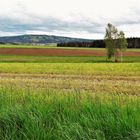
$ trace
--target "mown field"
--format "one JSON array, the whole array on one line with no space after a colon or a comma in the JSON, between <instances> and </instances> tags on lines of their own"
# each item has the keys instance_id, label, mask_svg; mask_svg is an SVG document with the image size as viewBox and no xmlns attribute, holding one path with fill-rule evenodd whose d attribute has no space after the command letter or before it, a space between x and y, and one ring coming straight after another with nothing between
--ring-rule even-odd
<instances>
[{"instance_id":1,"label":"mown field","mask_svg":"<svg viewBox=\"0 0 140 140\"><path fill-rule=\"evenodd\" d=\"M29 139L34 140L94 140L92 139L101 140L140 140L140 71L140 63L60 63L55 63L16 63L7 62L0 63L0 140L25 140Z\"/></svg>"}]
</instances>

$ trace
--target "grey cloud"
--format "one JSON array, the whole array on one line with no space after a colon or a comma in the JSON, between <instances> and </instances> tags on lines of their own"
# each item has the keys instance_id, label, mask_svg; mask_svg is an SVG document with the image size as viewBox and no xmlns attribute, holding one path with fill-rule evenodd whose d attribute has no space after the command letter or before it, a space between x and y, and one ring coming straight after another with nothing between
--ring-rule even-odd
<instances>
[{"instance_id":1,"label":"grey cloud","mask_svg":"<svg viewBox=\"0 0 140 140\"><path fill-rule=\"evenodd\" d=\"M129 10L132 11L124 15L122 15L122 17L115 20L114 23L116 26L129 25L133 25L140 24L140 9L135 7L134 7Z\"/></svg>"},{"instance_id":2,"label":"grey cloud","mask_svg":"<svg viewBox=\"0 0 140 140\"><path fill-rule=\"evenodd\" d=\"M133 25L140 24L140 19L133 19L125 18L127 19L123 18L122 20L118 20L113 23L117 26L128 25Z\"/></svg>"},{"instance_id":3,"label":"grey cloud","mask_svg":"<svg viewBox=\"0 0 140 140\"><path fill-rule=\"evenodd\" d=\"M41 17L34 15L30 15L31 17L30 21L31 20L35 22L33 23L29 23L26 21L22 21L22 22L17 19L1 18L0 19L0 30L4 32L25 32L29 30L35 31L34 30L50 32L57 31L62 31L69 32L73 31L76 32L81 31L85 31L89 33L103 33L102 26L98 23L90 21L83 19L77 22L69 22L61 20L56 18L48 17ZM36 22L36 21L40 21L41 22Z\"/></svg>"},{"instance_id":4,"label":"grey cloud","mask_svg":"<svg viewBox=\"0 0 140 140\"><path fill-rule=\"evenodd\" d=\"M64 21L66 20L50 17L45 17L38 15L36 15L27 11L21 12L16 18L6 17L0 17L0 31L4 32L19 33L23 34L27 32L25 31L34 31L53 32L68 32L66 33L73 32L86 32L90 34L104 34L105 28L106 25L109 20L109 19L101 17L100 16L100 20L97 22L93 17L93 20L89 18L85 17L83 17L77 18L77 21ZM111 22L117 26L127 25L140 24L140 18L132 18L132 17L128 15L124 15L124 16L118 19L112 20ZM140 10L138 9L132 13L137 17L140 15ZM23 16L23 20L22 18Z\"/></svg>"}]
</instances>

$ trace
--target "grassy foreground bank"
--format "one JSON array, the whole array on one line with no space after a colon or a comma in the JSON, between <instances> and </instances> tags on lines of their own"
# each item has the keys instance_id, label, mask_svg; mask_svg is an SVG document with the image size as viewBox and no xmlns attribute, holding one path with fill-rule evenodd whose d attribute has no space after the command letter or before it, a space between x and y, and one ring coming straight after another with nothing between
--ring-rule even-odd
<instances>
[{"instance_id":1,"label":"grassy foreground bank","mask_svg":"<svg viewBox=\"0 0 140 140\"><path fill-rule=\"evenodd\" d=\"M98 94L75 91L76 92L45 90L36 91L26 88L26 89L4 88L0 87L0 139L5 140L26 140L28 139L37 140L89 140L93 139L100 140L139 140L140 136L140 99L135 96L116 95Z\"/></svg>"}]
</instances>

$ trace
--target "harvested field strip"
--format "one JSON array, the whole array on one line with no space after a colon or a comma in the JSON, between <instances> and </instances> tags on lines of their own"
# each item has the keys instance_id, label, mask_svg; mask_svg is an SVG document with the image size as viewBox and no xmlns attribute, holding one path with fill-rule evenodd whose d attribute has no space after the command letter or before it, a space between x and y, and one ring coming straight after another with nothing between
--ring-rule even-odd
<instances>
[{"instance_id":1,"label":"harvested field strip","mask_svg":"<svg viewBox=\"0 0 140 140\"><path fill-rule=\"evenodd\" d=\"M36 48L37 49L26 48L22 49L24 48L0 48L0 54L9 55L24 55L41 56L106 56L106 54L105 50L86 50L80 49L82 50L78 49L54 49L48 48L44 49ZM124 56L140 56L140 52L135 51L137 52L131 51L133 52L127 51L129 52L124 52Z\"/></svg>"},{"instance_id":2,"label":"harvested field strip","mask_svg":"<svg viewBox=\"0 0 140 140\"><path fill-rule=\"evenodd\" d=\"M111 81L115 80L126 81L140 81L140 76L114 76L108 75L110 76L104 75L80 75L76 74L78 75L66 74L26 74L22 73L24 74L20 73L20 74L0 73L0 78L22 78L20 79L24 78L33 79L31 78L42 79L49 79L47 78L56 79L72 79L87 80L92 80L97 79L99 81L103 79L107 80L111 80Z\"/></svg>"},{"instance_id":3,"label":"harvested field strip","mask_svg":"<svg viewBox=\"0 0 140 140\"><path fill-rule=\"evenodd\" d=\"M129 77L123 76L109 76L107 77L106 75L96 76L76 75L74 75L50 74L46 75L42 74L37 75L27 74L0 74L0 85L3 86L23 88L31 87L34 89L40 88L47 89L51 89L70 90L86 90L94 92L107 93L119 93L135 95L140 96L140 76L127 76Z\"/></svg>"}]
</instances>

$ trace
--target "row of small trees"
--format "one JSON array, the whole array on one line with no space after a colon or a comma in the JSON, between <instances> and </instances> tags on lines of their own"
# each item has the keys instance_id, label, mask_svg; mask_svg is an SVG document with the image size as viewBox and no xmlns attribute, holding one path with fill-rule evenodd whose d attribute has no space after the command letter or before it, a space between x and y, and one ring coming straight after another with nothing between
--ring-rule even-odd
<instances>
[{"instance_id":1,"label":"row of small trees","mask_svg":"<svg viewBox=\"0 0 140 140\"><path fill-rule=\"evenodd\" d=\"M107 52L107 59L109 59L114 58L114 62L117 62L118 60L119 55L121 58L121 63L123 60L123 53L126 49L128 45L127 41L125 37L125 35L123 31L118 31L118 29L116 27L109 23L107 26L105 36L105 41Z\"/></svg>"}]
</instances>

